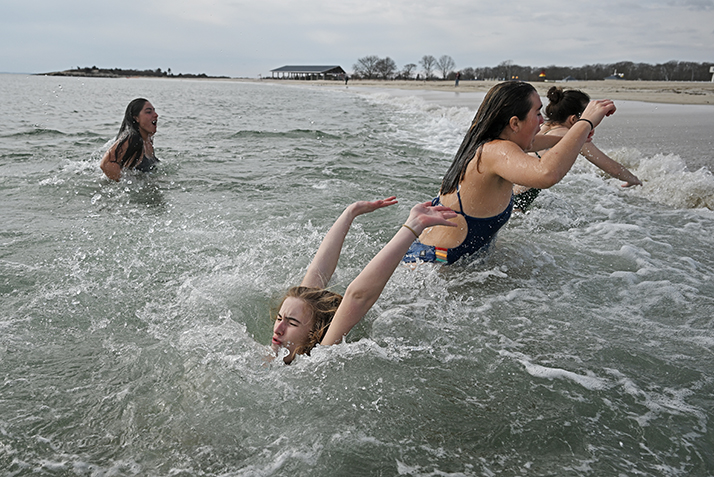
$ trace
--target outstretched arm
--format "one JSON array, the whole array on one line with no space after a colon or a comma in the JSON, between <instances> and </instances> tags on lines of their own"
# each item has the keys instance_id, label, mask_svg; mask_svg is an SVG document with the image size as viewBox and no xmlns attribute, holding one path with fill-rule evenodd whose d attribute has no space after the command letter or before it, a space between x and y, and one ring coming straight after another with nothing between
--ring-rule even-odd
<instances>
[{"instance_id":1,"label":"outstretched arm","mask_svg":"<svg viewBox=\"0 0 714 477\"><path fill-rule=\"evenodd\" d=\"M300 286L319 288L326 288L336 268L344 241L354 219L358 216L397 203L396 197L394 196L382 200L370 201L357 201L346 208L327 233L310 265Z\"/></svg>"},{"instance_id":2,"label":"outstretched arm","mask_svg":"<svg viewBox=\"0 0 714 477\"><path fill-rule=\"evenodd\" d=\"M604 117L613 114L616 109L613 102L609 100L598 100L590 102L581 115L581 119L570 128L557 144L544 153L537 160L525 153L514 143L510 141L500 141L488 144L490 151L482 156L483 160L492 172L509 182L535 188L548 188L560 181L571 168L586 141L590 138L594 128L602 121Z\"/></svg>"},{"instance_id":3,"label":"outstretched arm","mask_svg":"<svg viewBox=\"0 0 714 477\"><path fill-rule=\"evenodd\" d=\"M631 172L619 163L609 157L592 143L586 143L581 150L581 154L589 161L599 168L613 177L625 182L622 186L627 187L638 185L642 185L641 181Z\"/></svg>"},{"instance_id":4,"label":"outstretched arm","mask_svg":"<svg viewBox=\"0 0 714 477\"><path fill-rule=\"evenodd\" d=\"M560 140L563 137L559 135L545 135L540 133L535 136L533 143L532 143L530 148L525 152L535 152L550 148L556 145Z\"/></svg>"},{"instance_id":5,"label":"outstretched arm","mask_svg":"<svg viewBox=\"0 0 714 477\"><path fill-rule=\"evenodd\" d=\"M414 205L405 224L401 227L390 241L369 263L348 287L341 303L321 343L325 345L331 345L340 342L343 338L362 318L377 300L389 279L414 240L425 228L438 225L451 226L457 225L447 219L456 217L456 213L448 207L440 206L432 206L430 202Z\"/></svg>"}]
</instances>

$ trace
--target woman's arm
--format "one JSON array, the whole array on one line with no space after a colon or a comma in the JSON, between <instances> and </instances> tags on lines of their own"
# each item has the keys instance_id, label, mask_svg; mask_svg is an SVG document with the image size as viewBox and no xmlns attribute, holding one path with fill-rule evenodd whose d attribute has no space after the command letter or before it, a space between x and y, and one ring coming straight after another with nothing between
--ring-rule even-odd
<instances>
[{"instance_id":1,"label":"woman's arm","mask_svg":"<svg viewBox=\"0 0 714 477\"><path fill-rule=\"evenodd\" d=\"M642 185L641 181L631 172L622 165L609 157L592 143L586 143L581 150L581 154L589 161L599 168L613 177L625 182L621 187L628 187L636 185Z\"/></svg>"},{"instance_id":2,"label":"woman's arm","mask_svg":"<svg viewBox=\"0 0 714 477\"><path fill-rule=\"evenodd\" d=\"M414 240L425 228L437 225L457 226L448 220L457 216L453 210L443 206L432 206L430 201L417 205L412 208L408 219L389 242L369 263L348 287L341 303L321 343L326 346L339 343L343 338L362 318L377 300L389 279Z\"/></svg>"},{"instance_id":3,"label":"woman's arm","mask_svg":"<svg viewBox=\"0 0 714 477\"><path fill-rule=\"evenodd\" d=\"M512 183L541 189L548 188L560 181L571 168L581 149L591 135L594 128L601 122L604 117L613 114L616 109L614 103L609 100L598 100L590 102L581 116L582 120L575 123L560 140L557 144L544 153L540 158L535 158L525 153L514 143L510 141L498 141L487 144L488 149L484 148L484 152L489 151L483 157L484 162L488 161L491 172Z\"/></svg>"},{"instance_id":4,"label":"woman's arm","mask_svg":"<svg viewBox=\"0 0 714 477\"><path fill-rule=\"evenodd\" d=\"M540 133L535 136L533 143L530 148L525 152L535 152L550 148L556 145L560 140L563 137L559 135L545 135Z\"/></svg>"},{"instance_id":5,"label":"woman's arm","mask_svg":"<svg viewBox=\"0 0 714 477\"><path fill-rule=\"evenodd\" d=\"M100 167L108 178L115 181L119 181L121 174L121 166L119 165L118 156L119 152L123 153L123 147L121 151L117 151L118 142L115 142L104 155L100 163Z\"/></svg>"},{"instance_id":6,"label":"woman's arm","mask_svg":"<svg viewBox=\"0 0 714 477\"><path fill-rule=\"evenodd\" d=\"M346 208L327 233L310 265L300 286L319 288L325 288L329 282L337 265L345 237L349 230L354 219L358 216L397 203L396 197L394 196L382 200L370 201L357 201Z\"/></svg>"},{"instance_id":7,"label":"woman's arm","mask_svg":"<svg viewBox=\"0 0 714 477\"><path fill-rule=\"evenodd\" d=\"M122 169L120 159L124 157L129 147L129 142L125 140L123 142L118 140L110 148L103 157L100 163L100 167L108 178L116 181L120 180ZM142 151L140 150L125 162L125 164L133 164L138 157L141 157Z\"/></svg>"}]
</instances>

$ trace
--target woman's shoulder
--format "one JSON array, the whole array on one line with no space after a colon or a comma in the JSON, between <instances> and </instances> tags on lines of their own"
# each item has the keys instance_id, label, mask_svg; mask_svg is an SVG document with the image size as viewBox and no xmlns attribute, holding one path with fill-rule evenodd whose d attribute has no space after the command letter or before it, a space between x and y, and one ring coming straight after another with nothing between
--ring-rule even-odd
<instances>
[{"instance_id":1,"label":"woman's shoulder","mask_svg":"<svg viewBox=\"0 0 714 477\"><path fill-rule=\"evenodd\" d=\"M510 158L517 154L525 154L521 148L516 143L506 139L496 139L486 143L481 147L477 153L478 161L474 160L468 165L464 181L467 182L479 182L493 175L500 176L498 171L503 165L507 163L504 159Z\"/></svg>"},{"instance_id":2,"label":"woman's shoulder","mask_svg":"<svg viewBox=\"0 0 714 477\"><path fill-rule=\"evenodd\" d=\"M495 139L484 144L481 149L482 157L498 155L515 150L523 152L521 148L514 142L510 140L504 139Z\"/></svg>"},{"instance_id":3,"label":"woman's shoulder","mask_svg":"<svg viewBox=\"0 0 714 477\"><path fill-rule=\"evenodd\" d=\"M555 124L551 124L545 123L541 128L539 134L546 135L561 136L566 134L568 130L566 126Z\"/></svg>"}]
</instances>

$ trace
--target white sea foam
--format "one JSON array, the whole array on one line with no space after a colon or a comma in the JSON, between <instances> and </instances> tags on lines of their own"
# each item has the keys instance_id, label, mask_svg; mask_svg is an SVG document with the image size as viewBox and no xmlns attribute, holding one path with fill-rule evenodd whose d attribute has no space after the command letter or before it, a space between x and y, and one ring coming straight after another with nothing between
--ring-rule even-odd
<instances>
[{"instance_id":1,"label":"white sea foam","mask_svg":"<svg viewBox=\"0 0 714 477\"><path fill-rule=\"evenodd\" d=\"M269 360L271 300L300 279L331 223L351 201L397 194L400 204L358 218L348 236L330 289L341 292L403 223L412 204L433 194L476 109L409 93L396 98L311 89L231 82L98 79L63 91L86 119L78 129L98 132L102 139L75 141L70 134L50 134L6 139L2 184L0 287L0 371L3 376L2 444L12 455L10 473L44 472L43 463L68 463L65 472L123 474L180 473L234 475L334 475L358 461L364 473L479 474L611 474L712 473L708 428L713 413L703 405L712 393L712 323L714 214L703 206L654 201L649 186L662 177L681 187L661 192L674 198L691 182L709 183L705 172L683 168L690 160L682 135L669 136L674 153L660 151L651 137L640 139L639 123L621 122L609 138L629 147L611 153L645 180L645 187L624 190L581 158L561 183L543 192L530 212L513 216L488 254L450 266L431 264L398 268L375 305L341 345L316 348L289 366ZM118 184L103 178L96 165L102 142L115 134L127 98L144 92L167 116L156 138L162 163L155 174L130 174ZM24 77L10 80L23 94L8 95L10 110L23 107L11 102L64 80ZM29 124L40 122L45 111L26 110ZM63 131L63 116L57 114L46 127ZM563 441L574 450L563 454Z\"/></svg>"},{"instance_id":2,"label":"white sea foam","mask_svg":"<svg viewBox=\"0 0 714 477\"><path fill-rule=\"evenodd\" d=\"M389 135L396 140L420 145L426 149L450 156L455 154L474 115L475 111L466 107L446 107L428 102L417 96L395 96L389 93L374 93L363 95L368 99L378 104L385 105L396 111L393 118L395 128Z\"/></svg>"},{"instance_id":3,"label":"white sea foam","mask_svg":"<svg viewBox=\"0 0 714 477\"><path fill-rule=\"evenodd\" d=\"M681 157L674 155L658 155L641 160L634 172L644 181L644 187L640 190L635 190L636 194L656 202L679 208L707 208L714 211L714 177L708 168L703 167L695 171L690 171Z\"/></svg>"},{"instance_id":4,"label":"white sea foam","mask_svg":"<svg viewBox=\"0 0 714 477\"><path fill-rule=\"evenodd\" d=\"M600 378L592 374L586 375L580 374L560 368L548 367L532 363L530 360L523 358L517 359L524 367L526 371L532 376L536 378L543 378L551 380L556 379L568 380L574 382L587 389L593 391L607 389L610 385L606 379ZM500 354L509 355L505 351Z\"/></svg>"}]
</instances>

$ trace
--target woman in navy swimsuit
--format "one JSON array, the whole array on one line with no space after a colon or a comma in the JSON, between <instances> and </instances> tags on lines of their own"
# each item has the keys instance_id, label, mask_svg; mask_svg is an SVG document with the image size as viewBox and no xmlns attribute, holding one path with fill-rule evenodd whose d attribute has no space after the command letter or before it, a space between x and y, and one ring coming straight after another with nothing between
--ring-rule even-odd
<instances>
[{"instance_id":1,"label":"woman in navy swimsuit","mask_svg":"<svg viewBox=\"0 0 714 477\"><path fill-rule=\"evenodd\" d=\"M470 128L442 182L440 193L433 203L448 206L458 214L454 221L457 226L452 228L440 226L428 228L422 232L404 257L404 261L411 262L419 260L452 263L487 246L510 217L513 206L512 192L514 183L541 189L551 187L562 179L571 167L581 149L603 118L615 112L614 102L607 100L591 101L575 123L562 138L538 159L525 152L551 147L533 143L543 121L541 112L542 104L538 93L529 83L510 81L495 85L487 94L478 110ZM538 141L553 140L546 136L539 136Z\"/></svg>"},{"instance_id":2,"label":"woman in navy swimsuit","mask_svg":"<svg viewBox=\"0 0 714 477\"><path fill-rule=\"evenodd\" d=\"M158 115L150 102L143 98L138 98L131 101L127 107L116 141L105 154L101 160L100 167L107 177L113 180L119 181L122 169L132 169L147 172L153 169L159 161L154 155L153 140L157 127Z\"/></svg>"}]
</instances>

